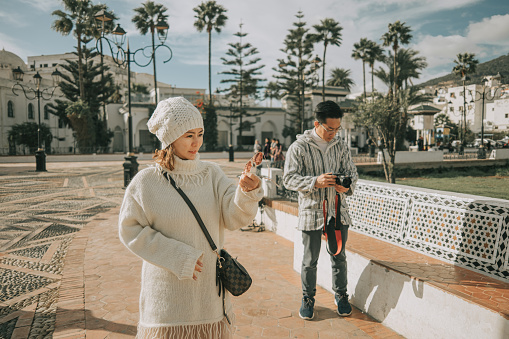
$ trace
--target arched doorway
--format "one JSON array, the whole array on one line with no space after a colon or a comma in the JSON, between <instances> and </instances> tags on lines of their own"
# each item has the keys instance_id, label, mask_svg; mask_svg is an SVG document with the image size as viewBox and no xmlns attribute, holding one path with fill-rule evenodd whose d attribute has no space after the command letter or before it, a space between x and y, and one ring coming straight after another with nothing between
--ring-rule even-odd
<instances>
[{"instance_id":1,"label":"arched doorway","mask_svg":"<svg viewBox=\"0 0 509 339\"><path fill-rule=\"evenodd\" d=\"M112 144L113 152L124 152L124 138L122 130L119 126L116 126L114 130L113 141L113 146Z\"/></svg>"},{"instance_id":2,"label":"arched doorway","mask_svg":"<svg viewBox=\"0 0 509 339\"><path fill-rule=\"evenodd\" d=\"M269 140L276 137L277 133L277 129L275 125L272 121L265 121L262 127L261 134L261 143L264 143L266 138L270 139Z\"/></svg>"}]
</instances>

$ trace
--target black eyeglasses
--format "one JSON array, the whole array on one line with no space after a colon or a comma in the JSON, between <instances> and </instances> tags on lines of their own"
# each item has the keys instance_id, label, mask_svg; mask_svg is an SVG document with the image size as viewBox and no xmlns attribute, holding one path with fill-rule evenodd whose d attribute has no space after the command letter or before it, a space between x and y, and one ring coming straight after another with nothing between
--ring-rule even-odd
<instances>
[{"instance_id":1,"label":"black eyeglasses","mask_svg":"<svg viewBox=\"0 0 509 339\"><path fill-rule=\"evenodd\" d=\"M342 126L337 127L339 128L331 129L327 127L321 123L319 123L320 127L321 125L322 127L326 132L331 133L336 133L340 130L342 130Z\"/></svg>"}]
</instances>

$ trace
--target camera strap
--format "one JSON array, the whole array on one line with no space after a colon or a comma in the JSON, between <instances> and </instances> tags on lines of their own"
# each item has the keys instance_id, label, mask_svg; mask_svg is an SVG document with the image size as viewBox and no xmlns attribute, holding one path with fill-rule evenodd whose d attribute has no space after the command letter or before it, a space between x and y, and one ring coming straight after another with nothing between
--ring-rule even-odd
<instances>
[{"instance_id":1,"label":"camera strap","mask_svg":"<svg viewBox=\"0 0 509 339\"><path fill-rule=\"evenodd\" d=\"M324 220L323 233L325 237L326 241L326 247L327 251L330 255L335 256L341 252L342 248L342 237L340 228L341 224L341 220L340 209L341 201L339 193L336 192L335 197L335 203L336 217L331 218L331 222L328 222L327 217L328 203L327 194L323 202L323 208Z\"/></svg>"}]
</instances>

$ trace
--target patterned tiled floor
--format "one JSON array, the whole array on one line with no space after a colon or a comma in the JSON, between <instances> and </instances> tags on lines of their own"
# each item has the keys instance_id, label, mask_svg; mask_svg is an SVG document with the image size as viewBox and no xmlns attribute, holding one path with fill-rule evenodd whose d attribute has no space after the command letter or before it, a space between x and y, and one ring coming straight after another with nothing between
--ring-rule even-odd
<instances>
[{"instance_id":1,"label":"patterned tiled floor","mask_svg":"<svg viewBox=\"0 0 509 339\"><path fill-rule=\"evenodd\" d=\"M72 163L62 165L48 164L49 173L30 172L24 167L0 167L0 287L0 338L133 338L136 331L138 304L140 261L120 244L117 237L117 219L118 207L123 197L121 163L78 165ZM356 309L349 318L340 318L335 314L332 294L319 288L316 305L317 315L313 321L302 321L297 314L300 303L300 276L292 269L293 253L292 243L270 232L227 232L226 244L229 250L237 256L253 276L255 283L246 294L235 299L236 327L235 338L399 338L397 334ZM382 241L351 232L349 248L380 264L436 286L501 313L507 318L509 313L509 284L421 255L388 245ZM231 163L224 160L218 162L230 177L235 178L243 168L243 161ZM288 209L294 210L295 206L289 204Z\"/></svg>"},{"instance_id":2,"label":"patterned tiled floor","mask_svg":"<svg viewBox=\"0 0 509 339\"><path fill-rule=\"evenodd\" d=\"M120 244L117 237L118 207L123 197L121 163L80 164L72 163L48 164L48 173L34 173L30 166L0 165L0 269L2 273L2 299L0 305L0 336L4 338L133 338L137 329L140 261ZM321 288L317 296L317 315L315 321L303 322L297 314L300 303L300 276L292 270L293 251L291 243L269 232L236 232L227 233L228 249L237 255L253 276L255 283L249 293L235 299L234 307L237 315L235 338L273 337L314 338L398 338L397 334L357 310L348 318L340 318L335 314L332 295ZM220 160L220 164L228 175L233 178L240 174L244 164L241 160L234 163Z\"/></svg>"},{"instance_id":3,"label":"patterned tiled floor","mask_svg":"<svg viewBox=\"0 0 509 339\"><path fill-rule=\"evenodd\" d=\"M50 337L55 327L56 308L66 259L69 246L80 230L98 214L118 206L121 201L122 168L103 165L85 169L74 164L67 164L43 173L33 172L33 167L0 165L0 338L39 338Z\"/></svg>"}]
</instances>

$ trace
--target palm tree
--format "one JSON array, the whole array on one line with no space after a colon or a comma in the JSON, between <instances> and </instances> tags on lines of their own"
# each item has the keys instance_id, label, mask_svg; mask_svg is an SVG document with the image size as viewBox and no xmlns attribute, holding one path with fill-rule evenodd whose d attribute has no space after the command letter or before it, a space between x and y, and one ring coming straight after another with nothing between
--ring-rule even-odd
<instances>
[{"instance_id":1,"label":"palm tree","mask_svg":"<svg viewBox=\"0 0 509 339\"><path fill-rule=\"evenodd\" d=\"M392 46L394 58L393 71L394 69L394 98L398 97L397 96L398 84L397 80L398 76L397 71L397 61L396 59L399 46L408 44L413 35L410 34L411 30L404 22L402 24L399 20L395 22L388 24L388 32L384 33L382 37L383 42L383 46Z\"/></svg>"},{"instance_id":2,"label":"palm tree","mask_svg":"<svg viewBox=\"0 0 509 339\"><path fill-rule=\"evenodd\" d=\"M369 40L368 41L368 47L365 53L366 53L366 61L369 65L371 69L372 91L372 96L374 99L374 91L375 93L374 84L374 65L376 61L384 61L385 57L384 52L380 45L373 41Z\"/></svg>"},{"instance_id":3,"label":"palm tree","mask_svg":"<svg viewBox=\"0 0 509 339\"><path fill-rule=\"evenodd\" d=\"M65 36L68 36L72 31L77 40L78 67L79 77L80 98L85 101L85 89L83 85L84 81L82 59L83 59L82 44L87 37L97 36L97 29L95 23L95 14L102 9L106 10L107 9L106 5L93 5L90 0L62 0L64 8L67 12L60 10L55 10L51 14L57 18L52 24L51 28Z\"/></svg>"},{"instance_id":4,"label":"palm tree","mask_svg":"<svg viewBox=\"0 0 509 339\"><path fill-rule=\"evenodd\" d=\"M460 53L456 55L457 59L453 61L456 65L453 67L452 72L462 77L463 89L464 106L463 107L463 127L464 131L462 131L462 145L464 146L465 141L466 127L466 95L465 83L468 79L467 74L475 73L476 67L479 62L475 57L475 53Z\"/></svg>"},{"instance_id":5,"label":"palm tree","mask_svg":"<svg viewBox=\"0 0 509 339\"><path fill-rule=\"evenodd\" d=\"M207 2L203 2L192 10L196 12L194 25L199 32L201 32L206 29L209 39L209 52L208 56L209 74L209 104L213 105L212 97L211 82L211 33L213 29L219 34L226 23L227 17L225 14L227 11L224 7L216 3L216 1L209 1Z\"/></svg>"},{"instance_id":6,"label":"palm tree","mask_svg":"<svg viewBox=\"0 0 509 339\"><path fill-rule=\"evenodd\" d=\"M352 53L352 57L356 60L362 60L363 66L363 79L364 97L364 101L366 98L366 91L365 70L365 63L366 63L368 59L367 50L369 47L369 40L366 38L362 38L359 42L354 44L354 49Z\"/></svg>"},{"instance_id":7,"label":"palm tree","mask_svg":"<svg viewBox=\"0 0 509 339\"><path fill-rule=\"evenodd\" d=\"M398 50L398 54L396 60L397 66L399 70L399 76L397 80L397 87L399 88L408 87L408 83L413 84L412 79L419 79L421 72L421 70L427 67L426 57L418 56L418 52L412 49L404 49L402 48ZM381 80L391 89L394 85L394 73L381 68L374 72L376 76ZM394 59L391 52L389 52L387 57L382 61L388 66L389 70L393 69Z\"/></svg>"},{"instance_id":8,"label":"palm tree","mask_svg":"<svg viewBox=\"0 0 509 339\"><path fill-rule=\"evenodd\" d=\"M156 66L155 45L154 36L156 25L159 23L163 23L167 24L168 15L164 13L168 10L166 7L160 4L155 4L153 1L147 0L142 6L134 9L137 14L132 18L132 22L134 23L136 27L142 35L146 35L149 30L151 34L152 40L152 58L154 74L155 103L158 103L157 83L156 70Z\"/></svg>"},{"instance_id":9,"label":"palm tree","mask_svg":"<svg viewBox=\"0 0 509 339\"><path fill-rule=\"evenodd\" d=\"M313 25L313 26L317 33L315 34L310 34L310 39L317 43L322 41L324 45L323 59L322 68L322 100L325 101L325 77L326 55L327 46L329 45L341 46L342 36L341 32L343 28L340 25L338 21L337 23L334 19L328 18L324 18L319 25Z\"/></svg>"},{"instance_id":10,"label":"palm tree","mask_svg":"<svg viewBox=\"0 0 509 339\"><path fill-rule=\"evenodd\" d=\"M413 86L412 79L418 79L421 74L421 70L425 69L428 65L426 61L426 58L422 56L418 56L418 51L411 49L400 49L398 53L398 57L397 59L399 72L398 81L398 87L403 87L408 88L408 82Z\"/></svg>"},{"instance_id":11,"label":"palm tree","mask_svg":"<svg viewBox=\"0 0 509 339\"><path fill-rule=\"evenodd\" d=\"M327 85L330 86L344 87L346 90L350 91L352 85L354 85L354 81L350 78L351 70L347 69L339 68L333 68L330 73L330 77L327 81Z\"/></svg>"}]
</instances>

